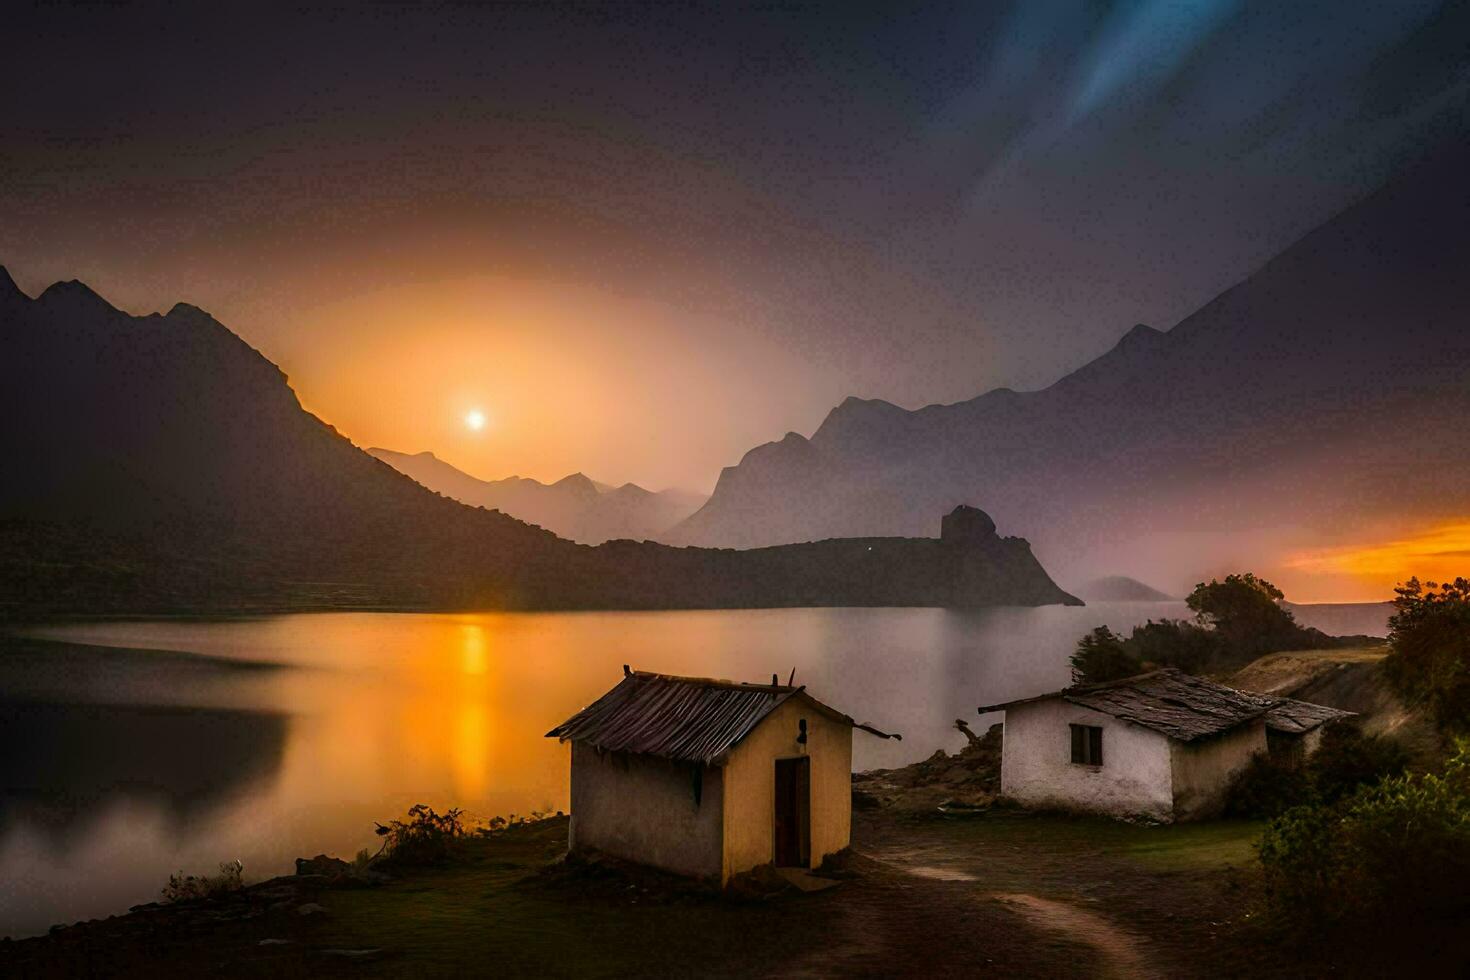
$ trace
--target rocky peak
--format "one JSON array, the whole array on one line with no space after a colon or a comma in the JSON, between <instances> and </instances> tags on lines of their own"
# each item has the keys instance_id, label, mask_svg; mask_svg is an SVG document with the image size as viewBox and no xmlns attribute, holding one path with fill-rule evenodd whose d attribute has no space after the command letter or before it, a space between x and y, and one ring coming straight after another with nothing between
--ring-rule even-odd
<instances>
[{"instance_id":1,"label":"rocky peak","mask_svg":"<svg viewBox=\"0 0 1470 980\"><path fill-rule=\"evenodd\" d=\"M812 437L813 442L839 451L876 438L882 439L897 433L910 419L911 413L901 407L880 399L864 399L850 396L831 411Z\"/></svg>"},{"instance_id":2,"label":"rocky peak","mask_svg":"<svg viewBox=\"0 0 1470 980\"><path fill-rule=\"evenodd\" d=\"M17 300L28 299L15 282L4 266L0 264L0 304L10 303Z\"/></svg>"},{"instance_id":3,"label":"rocky peak","mask_svg":"<svg viewBox=\"0 0 1470 980\"><path fill-rule=\"evenodd\" d=\"M550 485L562 491L585 497L594 497L598 495L598 491L594 482L583 473L579 472L567 476Z\"/></svg>"},{"instance_id":4,"label":"rocky peak","mask_svg":"<svg viewBox=\"0 0 1470 980\"><path fill-rule=\"evenodd\" d=\"M45 289L37 298L37 302L51 308L75 314L95 314L99 313L116 314L121 312L88 286L78 280L74 279L55 283Z\"/></svg>"},{"instance_id":5,"label":"rocky peak","mask_svg":"<svg viewBox=\"0 0 1470 980\"><path fill-rule=\"evenodd\" d=\"M992 541L996 538L996 525L989 515L977 508L967 505L960 505L941 519L941 541L953 544L980 544Z\"/></svg>"}]
</instances>

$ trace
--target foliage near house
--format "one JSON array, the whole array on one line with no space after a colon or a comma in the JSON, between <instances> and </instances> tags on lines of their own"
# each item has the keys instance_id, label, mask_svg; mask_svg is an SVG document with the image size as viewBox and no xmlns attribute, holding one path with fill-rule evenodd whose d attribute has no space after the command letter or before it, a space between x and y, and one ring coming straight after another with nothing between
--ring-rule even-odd
<instances>
[{"instance_id":1,"label":"foliage near house","mask_svg":"<svg viewBox=\"0 0 1470 980\"><path fill-rule=\"evenodd\" d=\"M1394 775L1334 803L1320 802L1292 808L1269 823L1258 848L1268 897L1275 911L1286 920L1313 926L1400 923L1425 925L1470 913L1470 895L1462 886L1470 872L1470 743L1462 742L1442 773Z\"/></svg>"},{"instance_id":2,"label":"foliage near house","mask_svg":"<svg viewBox=\"0 0 1470 980\"><path fill-rule=\"evenodd\" d=\"M453 808L442 814L422 803L409 808L407 820L390 820L388 824L376 824L375 832L384 839L383 852L383 863L387 865L406 866L441 864L448 859L452 845L466 833L461 821L462 810Z\"/></svg>"},{"instance_id":3,"label":"foliage near house","mask_svg":"<svg viewBox=\"0 0 1470 980\"><path fill-rule=\"evenodd\" d=\"M1073 681L1078 684L1105 682L1160 667L1173 667L1195 674L1238 666L1265 654L1287 650L1329 648L1343 641L1297 623L1290 611L1282 606L1283 593L1270 582L1247 572L1197 585L1185 601L1195 615L1195 620L1151 620L1135 628L1127 638L1099 626L1081 639L1071 658Z\"/></svg>"},{"instance_id":4,"label":"foliage near house","mask_svg":"<svg viewBox=\"0 0 1470 980\"><path fill-rule=\"evenodd\" d=\"M1396 589L1395 612L1389 622L1391 652L1384 666L1391 683L1405 700L1428 709L1441 731L1451 733L1470 733L1470 580L1463 578L1442 585L1413 578Z\"/></svg>"},{"instance_id":5,"label":"foliage near house","mask_svg":"<svg viewBox=\"0 0 1470 980\"><path fill-rule=\"evenodd\" d=\"M1297 765L1269 754L1256 756L1232 781L1226 808L1227 815L1251 818L1275 817L1296 806L1335 803L1357 792L1361 787L1377 785L1385 778L1403 773L1408 766L1409 754L1397 740L1387 736L1366 734L1352 721L1342 721L1325 727L1320 746L1304 764Z\"/></svg>"},{"instance_id":6,"label":"foliage near house","mask_svg":"<svg viewBox=\"0 0 1470 980\"><path fill-rule=\"evenodd\" d=\"M219 864L219 875L186 875L181 871L172 875L161 893L165 902L181 902L214 898L243 889L243 864L237 860Z\"/></svg>"}]
</instances>

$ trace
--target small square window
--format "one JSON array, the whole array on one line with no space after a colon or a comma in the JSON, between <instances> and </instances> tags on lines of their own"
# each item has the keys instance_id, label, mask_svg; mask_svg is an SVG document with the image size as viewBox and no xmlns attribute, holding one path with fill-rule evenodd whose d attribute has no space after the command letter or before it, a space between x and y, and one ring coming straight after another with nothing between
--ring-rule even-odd
<instances>
[{"instance_id":1,"label":"small square window","mask_svg":"<svg viewBox=\"0 0 1470 980\"><path fill-rule=\"evenodd\" d=\"M1071 761L1075 764L1098 766L1103 764L1102 743L1102 727L1073 724L1069 726L1071 731Z\"/></svg>"}]
</instances>

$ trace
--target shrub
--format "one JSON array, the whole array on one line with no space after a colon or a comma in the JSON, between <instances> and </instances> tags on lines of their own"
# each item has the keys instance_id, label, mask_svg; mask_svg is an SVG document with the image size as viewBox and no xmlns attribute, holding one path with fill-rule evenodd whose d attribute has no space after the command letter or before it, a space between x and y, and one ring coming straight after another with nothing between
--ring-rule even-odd
<instances>
[{"instance_id":1,"label":"shrub","mask_svg":"<svg viewBox=\"0 0 1470 980\"><path fill-rule=\"evenodd\" d=\"M1304 769L1285 765L1268 755L1261 754L1253 757L1247 765L1233 777L1227 796L1225 816L1248 818L1275 817L1294 807L1311 802L1315 799L1310 779Z\"/></svg>"},{"instance_id":2,"label":"shrub","mask_svg":"<svg viewBox=\"0 0 1470 980\"><path fill-rule=\"evenodd\" d=\"M1428 709L1442 732L1470 732L1470 582L1463 577L1439 587L1434 582L1421 583L1416 578L1396 588L1395 611L1389 622L1391 652L1384 665L1388 678L1405 700Z\"/></svg>"},{"instance_id":3,"label":"shrub","mask_svg":"<svg viewBox=\"0 0 1470 980\"><path fill-rule=\"evenodd\" d=\"M1134 629L1126 645L1137 659L1151 666L1175 667L1189 673L1198 673L1212 666L1221 657L1222 647L1219 636L1212 630L1185 621L1164 619L1157 622L1150 620Z\"/></svg>"},{"instance_id":4,"label":"shrub","mask_svg":"<svg viewBox=\"0 0 1470 980\"><path fill-rule=\"evenodd\" d=\"M1343 641L1297 624L1291 612L1281 605L1283 594L1273 584L1248 572L1197 585L1186 601L1196 620L1152 620L1134 628L1128 637L1119 636L1106 627L1098 627L1080 640L1071 659L1074 683L1094 683L1125 677L1159 667L1174 667L1193 674L1240 665L1266 653L1340 645Z\"/></svg>"},{"instance_id":5,"label":"shrub","mask_svg":"<svg viewBox=\"0 0 1470 980\"><path fill-rule=\"evenodd\" d=\"M1320 747L1303 765L1294 765L1268 755L1258 755L1233 778L1228 792L1225 813L1230 816L1253 818L1275 817L1296 806L1321 803L1330 804L1351 795L1363 787L1375 785L1385 778L1400 774L1408 767L1408 753L1397 740L1382 736L1367 735L1351 722L1336 722L1324 731Z\"/></svg>"},{"instance_id":6,"label":"shrub","mask_svg":"<svg viewBox=\"0 0 1470 980\"><path fill-rule=\"evenodd\" d=\"M1331 803L1350 795L1363 786L1375 785L1385 778L1401 774L1408 767L1409 755L1400 742L1390 737L1364 734L1355 723L1340 721L1328 726L1323 733L1321 744L1308 763L1313 789L1322 801Z\"/></svg>"},{"instance_id":7,"label":"shrub","mask_svg":"<svg viewBox=\"0 0 1470 980\"><path fill-rule=\"evenodd\" d=\"M219 864L219 875L207 876L184 875L182 871L170 876L168 883L162 890L164 901L173 902L213 898L243 889L243 864L238 860Z\"/></svg>"},{"instance_id":8,"label":"shrub","mask_svg":"<svg viewBox=\"0 0 1470 980\"><path fill-rule=\"evenodd\" d=\"M407 821L393 820L386 825L376 824L376 833L383 838L383 861L401 865L418 865L443 863L449 856L453 841L463 836L465 832L460 820L462 811L455 807L441 815L425 804L417 804L409 809Z\"/></svg>"},{"instance_id":9,"label":"shrub","mask_svg":"<svg viewBox=\"0 0 1470 980\"><path fill-rule=\"evenodd\" d=\"M1470 745L1462 743L1442 774L1407 774L1389 777L1333 804L1320 803L1292 808L1269 824L1258 847L1268 895L1276 910L1289 920L1304 920L1314 925L1359 925L1397 921L1414 922L1470 911L1470 894L1462 887L1470 871Z\"/></svg>"},{"instance_id":10,"label":"shrub","mask_svg":"<svg viewBox=\"0 0 1470 980\"><path fill-rule=\"evenodd\" d=\"M1104 682L1131 676L1140 672L1141 666L1135 657L1125 648L1124 641L1106 626L1099 626L1082 637L1070 659L1072 679L1075 684L1088 684Z\"/></svg>"}]
</instances>

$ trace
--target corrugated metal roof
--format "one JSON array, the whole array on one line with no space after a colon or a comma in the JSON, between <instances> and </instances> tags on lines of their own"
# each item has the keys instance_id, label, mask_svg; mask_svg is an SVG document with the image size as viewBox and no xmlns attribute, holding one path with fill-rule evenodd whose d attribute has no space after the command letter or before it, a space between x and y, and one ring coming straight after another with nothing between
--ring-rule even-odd
<instances>
[{"instance_id":1,"label":"corrugated metal roof","mask_svg":"<svg viewBox=\"0 0 1470 980\"><path fill-rule=\"evenodd\" d=\"M1352 713L1275 696L1247 693L1173 668L1166 668L1128 678L1100 684L1073 687L1045 695L978 708L981 713L1056 697L1145 727L1183 742L1219 734L1262 716L1268 726L1281 731L1301 733L1333 719Z\"/></svg>"},{"instance_id":2,"label":"corrugated metal roof","mask_svg":"<svg viewBox=\"0 0 1470 980\"><path fill-rule=\"evenodd\" d=\"M546 734L548 738L589 743L607 751L634 753L709 764L718 763L771 712L791 698L799 698L827 717L886 738L899 738L855 721L810 696L802 686L763 685L631 671L618 685L589 706Z\"/></svg>"}]
</instances>

